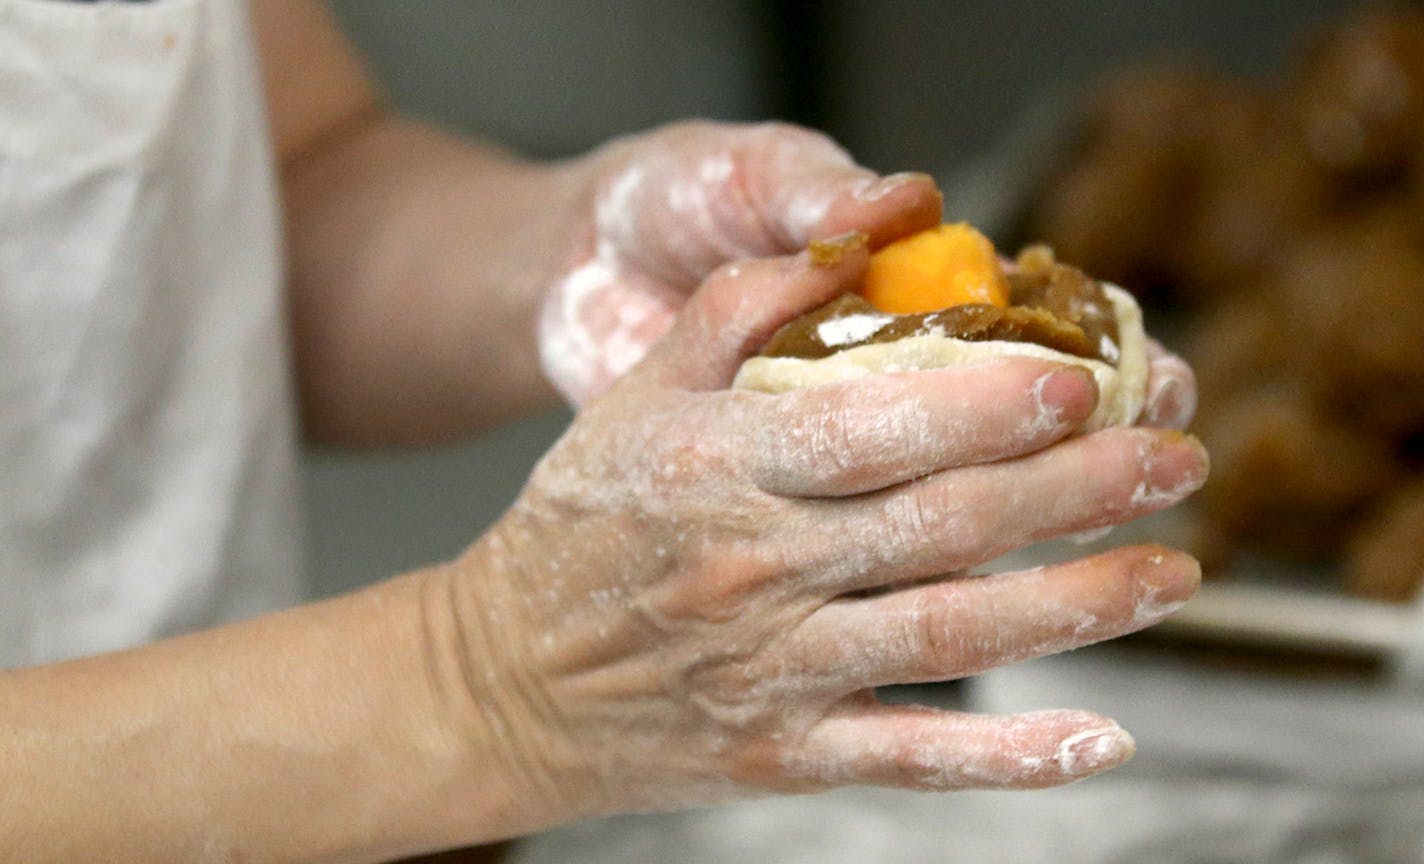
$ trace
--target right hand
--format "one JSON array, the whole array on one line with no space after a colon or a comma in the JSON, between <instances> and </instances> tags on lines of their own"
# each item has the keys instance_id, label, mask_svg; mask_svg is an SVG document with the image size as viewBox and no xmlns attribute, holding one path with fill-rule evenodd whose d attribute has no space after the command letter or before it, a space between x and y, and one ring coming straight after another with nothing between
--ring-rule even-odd
<instances>
[{"instance_id":1,"label":"right hand","mask_svg":"<svg viewBox=\"0 0 1424 864\"><path fill-rule=\"evenodd\" d=\"M868 784L926 789L1049 787L1111 768L1132 755L1132 739L1112 721L1088 712L1063 710L999 717L878 703L871 688L886 684L943 680L1113 637L1153 624L1187 600L1200 580L1195 561L1165 548L1137 547L1032 571L971 578L967 569L1034 541L1123 522L1176 503L1202 484L1208 467L1200 445L1177 432L1125 427L1069 438L1096 401L1091 377L1068 367L1025 358L985 366L881 376L774 396L726 389L739 365L777 326L858 283L867 260L863 246L847 242L840 263L816 266L804 255L726 265L710 276L648 358L582 413L541 464L509 513L454 566L451 583L475 717L505 743L505 769L527 793L525 815L541 824L615 811L679 808L757 794Z\"/></svg>"},{"instance_id":2,"label":"right hand","mask_svg":"<svg viewBox=\"0 0 1424 864\"><path fill-rule=\"evenodd\" d=\"M941 197L929 175L908 173L882 177L856 163L847 152L819 132L780 123L740 124L685 122L614 141L572 164L575 172L591 186L591 201L569 209L583 225L573 233L578 240L569 266L551 286L540 319L538 342L545 373L572 404L579 407L603 392L667 332L684 302L715 268L737 260L793 253L813 241L854 229L867 232L874 246L939 222Z\"/></svg>"}]
</instances>

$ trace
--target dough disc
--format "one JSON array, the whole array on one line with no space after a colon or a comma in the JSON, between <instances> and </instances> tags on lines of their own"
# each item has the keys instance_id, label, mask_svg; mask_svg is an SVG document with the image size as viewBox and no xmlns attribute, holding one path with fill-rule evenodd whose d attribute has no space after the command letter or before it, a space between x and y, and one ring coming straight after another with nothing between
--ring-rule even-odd
<instances>
[{"instance_id":1,"label":"dough disc","mask_svg":"<svg viewBox=\"0 0 1424 864\"><path fill-rule=\"evenodd\" d=\"M1030 343L1002 341L973 342L939 335L925 335L847 349L823 358L753 357L743 362L732 387L774 393L838 382L872 375L981 364L1012 356L1034 357L1084 367L1093 373L1099 389L1099 405L1083 427L1084 432L1112 426L1128 425L1136 421L1145 401L1148 370L1145 335L1141 310L1130 294L1116 285L1103 283L1104 292L1114 307L1119 333L1120 358L1116 366L1095 359L1087 359Z\"/></svg>"}]
</instances>

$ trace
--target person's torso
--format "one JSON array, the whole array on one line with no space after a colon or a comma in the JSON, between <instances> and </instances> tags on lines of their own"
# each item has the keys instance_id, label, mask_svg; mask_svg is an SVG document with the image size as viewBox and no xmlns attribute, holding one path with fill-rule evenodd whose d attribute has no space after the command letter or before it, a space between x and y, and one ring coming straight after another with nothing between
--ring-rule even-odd
<instances>
[{"instance_id":1,"label":"person's torso","mask_svg":"<svg viewBox=\"0 0 1424 864\"><path fill-rule=\"evenodd\" d=\"M51 0L0 0L0 666L43 661L116 648L286 604L298 596L293 417L280 290L280 225L251 35L242 0L158 0L146 3L70 3Z\"/></svg>"}]
</instances>

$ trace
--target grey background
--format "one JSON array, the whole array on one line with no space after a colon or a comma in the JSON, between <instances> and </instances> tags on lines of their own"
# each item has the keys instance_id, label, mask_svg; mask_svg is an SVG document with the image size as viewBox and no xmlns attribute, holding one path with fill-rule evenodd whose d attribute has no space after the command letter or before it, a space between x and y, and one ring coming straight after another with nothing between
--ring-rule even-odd
<instances>
[{"instance_id":1,"label":"grey background","mask_svg":"<svg viewBox=\"0 0 1424 864\"><path fill-rule=\"evenodd\" d=\"M1329 0L1238 2L1191 0L1010 0L793 3L625 0L491 2L487 0L336 0L338 14L399 107L540 156L571 155L611 137L689 116L748 121L776 117L810 123L830 131L867 164L885 171L912 168L950 174L956 166L988 155L1026 109L1046 98L1067 99L1106 71L1131 61L1164 56L1200 56L1228 71L1255 75L1279 68L1302 33L1350 4ZM517 424L462 447L406 455L313 452L306 464L310 564L314 594L326 594L455 554L501 513L516 493L527 471L567 422L566 414L556 413Z\"/></svg>"}]
</instances>

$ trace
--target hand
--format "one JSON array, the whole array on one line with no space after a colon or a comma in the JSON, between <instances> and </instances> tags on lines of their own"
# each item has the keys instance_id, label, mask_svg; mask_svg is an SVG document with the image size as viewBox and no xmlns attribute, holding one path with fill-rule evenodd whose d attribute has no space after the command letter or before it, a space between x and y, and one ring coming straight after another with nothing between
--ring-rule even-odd
<instances>
[{"instance_id":1,"label":"hand","mask_svg":"<svg viewBox=\"0 0 1424 864\"><path fill-rule=\"evenodd\" d=\"M528 794L524 805L547 822L612 811L682 807L771 791L808 791L855 783L930 789L1051 786L1111 768L1132 755L1132 739L1111 720L1078 710L995 717L878 703L871 688L886 684L950 679L1123 634L1153 624L1187 600L1200 580L1194 560L1165 548L1137 547L1030 571L971 578L967 569L1031 542L1126 521L1175 503L1202 484L1208 467L1200 445L1177 432L1128 427L1068 438L1094 408L1092 377L1073 368L1026 358L979 367L883 376L778 395L725 390L737 367L779 324L857 284L867 260L864 247L849 242L839 263L817 266L804 255L725 266L711 275L649 356L579 417L538 468L510 513L454 566L452 581L462 644L480 646L468 659L475 698L520 749L509 761Z\"/></svg>"},{"instance_id":2,"label":"hand","mask_svg":"<svg viewBox=\"0 0 1424 864\"><path fill-rule=\"evenodd\" d=\"M605 390L615 378L630 369L671 326L677 311L703 279L719 265L745 258L786 254L805 248L809 241L856 230L868 233L873 247L939 222L940 198L932 179L919 173L880 177L856 165L845 152L819 133L780 124L737 126L690 122L616 142L590 156L594 193L574 258L547 296L539 325L540 354L545 373L571 403L579 406Z\"/></svg>"}]
</instances>

